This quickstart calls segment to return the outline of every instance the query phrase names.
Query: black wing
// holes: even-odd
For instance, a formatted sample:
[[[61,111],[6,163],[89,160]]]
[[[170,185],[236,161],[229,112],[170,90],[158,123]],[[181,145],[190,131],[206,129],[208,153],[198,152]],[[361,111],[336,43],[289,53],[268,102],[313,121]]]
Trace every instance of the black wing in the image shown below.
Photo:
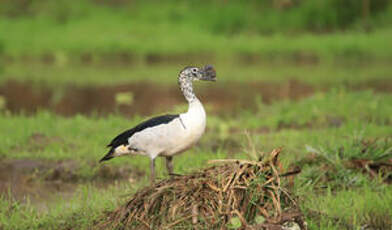
[[[141,123],[133,128],[126,131],[125,131],[114,138],[107,147],[110,147],[115,148],[121,145],[128,144],[128,140],[132,135],[145,129],[151,127],[169,123],[171,121],[180,116],[177,114],[175,115],[165,115],[152,118]]]

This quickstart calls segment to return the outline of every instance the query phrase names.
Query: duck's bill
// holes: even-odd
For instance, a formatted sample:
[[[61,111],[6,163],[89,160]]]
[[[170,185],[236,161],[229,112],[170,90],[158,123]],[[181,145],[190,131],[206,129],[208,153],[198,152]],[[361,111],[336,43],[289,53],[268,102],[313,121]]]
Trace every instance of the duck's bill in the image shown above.
[[[211,65],[207,65],[203,68],[203,72],[202,77],[200,80],[211,81],[216,81],[216,72],[213,66]]]

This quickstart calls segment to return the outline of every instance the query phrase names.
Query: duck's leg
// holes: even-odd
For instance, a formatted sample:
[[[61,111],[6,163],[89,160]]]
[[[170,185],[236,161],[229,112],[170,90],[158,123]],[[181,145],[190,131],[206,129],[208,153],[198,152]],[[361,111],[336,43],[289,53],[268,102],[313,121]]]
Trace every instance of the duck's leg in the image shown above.
[[[169,175],[173,174],[173,158],[172,156],[168,156],[167,158],[166,156],[166,167]]]
[[[156,158],[150,160],[150,181],[151,185],[154,183],[155,179],[155,159]]]

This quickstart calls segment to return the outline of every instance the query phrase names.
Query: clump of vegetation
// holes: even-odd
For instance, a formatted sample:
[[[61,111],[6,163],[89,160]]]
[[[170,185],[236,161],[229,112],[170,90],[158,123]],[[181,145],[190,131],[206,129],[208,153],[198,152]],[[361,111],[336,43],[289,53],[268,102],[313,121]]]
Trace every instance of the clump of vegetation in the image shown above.
[[[392,182],[392,143],[389,138],[375,139],[367,139],[359,135],[346,142],[344,146],[335,147],[316,148],[311,146],[307,146],[307,151],[312,154],[307,156],[305,160],[301,160],[299,164],[303,166],[316,163],[318,167],[309,168],[302,179],[307,182],[311,181],[315,184],[328,184],[331,188],[342,187],[344,188],[366,184],[368,178],[378,179],[382,182]],[[320,170],[326,173],[314,173],[314,170]]]
[[[230,159],[226,160],[215,160],[211,163],[222,163],[226,164],[211,167],[201,171],[187,175],[179,175],[159,182],[138,192],[123,206],[111,213],[99,226],[105,228],[112,227],[117,228],[122,227],[126,229],[153,229],[158,228],[169,229],[179,227],[190,227],[216,229],[223,227],[237,228],[252,225],[257,225],[261,228],[284,224],[290,220],[296,222],[302,229],[306,228],[301,215],[298,211],[296,203],[284,185],[278,159],[281,149],[276,149],[262,159],[255,161]]]

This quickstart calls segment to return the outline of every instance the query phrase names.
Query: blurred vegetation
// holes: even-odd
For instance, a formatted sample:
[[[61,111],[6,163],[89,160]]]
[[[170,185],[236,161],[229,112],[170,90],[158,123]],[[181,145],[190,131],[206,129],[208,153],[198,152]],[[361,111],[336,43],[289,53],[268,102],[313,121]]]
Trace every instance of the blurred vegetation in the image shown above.
[[[213,54],[254,53],[269,56],[300,52],[314,54],[318,56],[335,55],[362,56],[378,54],[384,56],[389,46],[386,41],[391,37],[392,7],[391,0],[290,0],[216,1],[183,1],[173,0],[163,1],[117,0],[113,1],[95,0],[70,1],[64,0],[55,1],[45,0],[35,1],[29,0],[4,0],[0,7],[0,25],[7,33],[2,35],[4,53],[8,55],[42,55],[49,59],[67,60],[67,54],[77,54],[88,60],[94,59],[94,54],[107,55],[114,52],[127,59],[132,59],[134,54],[142,54],[153,60],[161,58],[156,54],[172,55],[181,54],[201,55],[204,57]],[[372,32],[371,34],[363,33],[365,31]]]
[[[191,25],[197,25],[213,32],[230,34],[240,32],[253,32],[262,33],[299,30],[326,31],[342,29],[347,29],[364,20],[368,20],[376,27],[387,22],[386,16],[391,19],[391,0],[281,0],[225,1],[221,0],[187,1],[174,0],[164,1],[117,0],[113,1],[101,0],[91,0],[73,1],[61,0],[57,1],[43,0],[36,1],[30,0],[4,0],[0,9],[0,15],[10,18],[27,17],[27,18],[46,17],[59,24],[63,24],[96,14],[102,15],[116,11],[127,12],[129,19],[141,22],[146,21],[173,24],[183,23]]]
[[[295,62],[290,63],[278,60],[269,62],[263,59],[263,63],[259,65],[245,64],[243,60],[226,63],[219,61],[202,60],[202,64],[210,62],[214,64],[219,73],[218,79],[220,83],[215,86],[220,86],[225,82],[251,83],[257,81],[283,84],[290,79],[295,79],[303,83],[309,84],[317,89],[346,85],[354,87],[360,85],[368,85],[372,82],[381,86],[389,84],[384,84],[392,71],[392,66],[385,62],[364,61],[352,64],[341,61],[340,62],[313,64],[303,64]],[[175,77],[182,65],[186,65],[199,62],[178,61],[178,63],[168,64],[144,64],[138,65],[134,63],[116,64],[108,64],[102,60],[98,60],[96,64],[88,64],[83,65],[77,64],[65,66],[59,65],[50,65],[43,63],[38,63],[26,64],[24,63],[8,64],[3,72],[5,77],[0,78],[0,84],[4,84],[11,79],[20,82],[29,82],[43,88],[47,87],[54,88],[58,90],[69,84],[88,87],[95,86],[112,86],[143,81],[154,83],[158,83],[162,87],[175,84]],[[209,84],[195,84],[199,87],[209,87]]]

